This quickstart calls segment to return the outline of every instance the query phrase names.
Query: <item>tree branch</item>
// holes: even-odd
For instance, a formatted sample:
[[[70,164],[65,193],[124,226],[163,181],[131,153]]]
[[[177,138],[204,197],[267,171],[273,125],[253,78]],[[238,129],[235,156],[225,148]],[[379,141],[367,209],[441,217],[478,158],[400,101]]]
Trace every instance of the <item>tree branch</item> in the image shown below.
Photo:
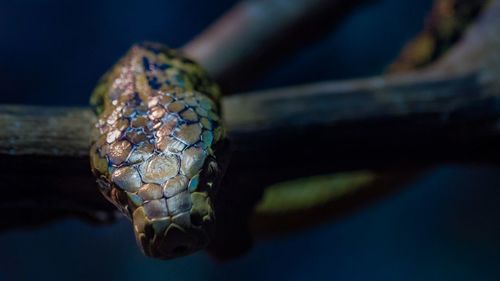
[[[319,38],[327,32],[331,31],[333,26],[341,21],[354,8],[368,1],[364,0],[345,1],[341,0],[291,0],[287,1],[275,0],[246,0],[239,3],[227,12],[211,26],[183,47],[184,52],[190,57],[201,63],[219,83],[225,91],[230,93],[243,88],[265,70],[277,62],[285,56]]]

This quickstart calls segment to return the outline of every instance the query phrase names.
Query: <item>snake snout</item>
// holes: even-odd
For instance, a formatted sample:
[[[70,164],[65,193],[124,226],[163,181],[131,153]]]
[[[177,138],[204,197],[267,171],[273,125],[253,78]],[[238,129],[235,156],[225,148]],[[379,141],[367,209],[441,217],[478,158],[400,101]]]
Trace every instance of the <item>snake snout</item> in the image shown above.
[[[154,235],[156,236],[151,239],[146,236],[139,235],[139,239],[138,242],[141,248],[146,255],[156,258],[165,259],[170,259],[190,254],[203,248],[208,244],[209,240],[207,236],[197,230],[183,229],[173,225],[166,232]]]
[[[157,258],[164,259],[169,259],[190,254],[206,247],[210,241],[210,235],[213,224],[213,215],[211,212],[210,202],[206,193],[196,192],[187,197],[182,194],[163,200],[156,200],[148,202],[134,211],[132,216],[135,234],[138,245],[146,255]],[[175,200],[175,204],[171,202]]]

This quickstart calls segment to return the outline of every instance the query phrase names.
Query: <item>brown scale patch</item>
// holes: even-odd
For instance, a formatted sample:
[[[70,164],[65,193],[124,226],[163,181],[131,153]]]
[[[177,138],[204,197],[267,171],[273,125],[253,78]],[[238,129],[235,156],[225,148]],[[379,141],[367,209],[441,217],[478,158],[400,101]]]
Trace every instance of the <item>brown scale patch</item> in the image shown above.
[[[208,117],[208,111],[205,109],[201,107],[197,107],[196,110],[196,111],[200,116],[204,117]]]
[[[178,193],[187,189],[187,185],[188,181],[187,177],[186,177],[182,175],[180,175],[168,180],[163,186],[163,190],[165,197],[169,198],[177,194]]]
[[[122,133],[121,131],[117,129],[114,129],[107,133],[106,143],[110,144],[114,142],[120,137]]]
[[[193,107],[198,105],[198,102],[195,97],[189,97],[184,100],[187,105],[192,106],[193,106]]]
[[[185,120],[187,121],[194,122],[198,121],[198,116],[195,111],[191,108],[189,108],[181,113],[181,117]]]
[[[125,116],[125,115],[130,116],[134,115],[136,111],[135,108],[136,104],[137,106],[137,101],[135,100],[130,100],[124,104],[124,108],[122,110],[122,115]]]
[[[163,106],[166,106],[173,101],[173,98],[170,96],[165,94],[160,96],[160,101]]]
[[[189,178],[193,177],[202,167],[207,156],[207,152],[200,147],[194,146],[185,150],[182,155],[181,172]]]
[[[139,144],[147,140],[147,135],[141,130],[134,130],[127,132],[125,138],[134,144]]]
[[[156,148],[161,151],[165,151],[167,148],[170,142],[170,140],[171,138],[167,136],[163,136],[158,138],[155,144]]]
[[[147,105],[150,108],[152,108],[158,105],[160,101],[160,97],[158,96],[153,96],[155,97],[151,97],[148,102]]]
[[[106,120],[106,123],[111,126],[115,124],[118,120],[120,116],[119,112],[115,111],[113,111],[108,117]]]
[[[191,200],[189,192],[187,190],[179,193],[171,197],[166,200],[167,206],[171,214],[171,215],[175,215],[179,213],[188,211],[191,207]]]
[[[200,125],[196,123],[196,124],[189,125],[183,124],[185,125],[180,126],[178,130],[174,132],[174,135],[179,139],[189,145],[190,145],[194,144],[200,140],[200,136],[202,130]]]
[[[147,217],[151,219],[160,218],[162,218],[168,216],[168,211],[165,199],[160,199],[158,200],[152,200],[144,204],[144,211]]]
[[[159,138],[156,143],[158,150],[163,151],[168,151],[174,153],[178,153],[182,151],[186,146],[185,144],[174,138],[170,136],[164,136],[166,137]]]
[[[163,125],[156,131],[156,135],[157,139],[156,146],[159,150],[164,151],[165,151],[171,142],[171,138],[170,135],[174,128],[176,127],[177,123],[177,119],[175,118],[171,118],[163,123]]]
[[[118,130],[123,131],[127,128],[129,127],[129,120],[127,119],[122,118],[118,120],[115,126]]]
[[[157,136],[160,137],[165,136],[170,134],[177,125],[178,122],[176,118],[169,118],[163,122],[163,126],[157,131]]]
[[[119,102],[125,103],[133,99],[135,95],[136,94],[132,91],[127,91],[121,94],[119,98]]]
[[[169,112],[178,112],[182,111],[185,107],[185,104],[183,102],[179,101],[176,101],[168,105],[168,108]]]
[[[205,129],[212,130],[212,125],[210,121],[205,117],[201,118],[200,122]]]
[[[137,112],[144,113],[145,113],[149,110],[148,109],[147,105],[146,105],[142,103],[136,107]]]
[[[138,195],[144,200],[150,200],[159,199],[163,197],[163,190],[161,186],[156,184],[146,184],[138,191]]]
[[[111,144],[108,149],[108,154],[109,160],[112,164],[117,165],[119,165],[123,163],[127,158],[130,153],[132,147],[130,143],[125,140],[121,140],[123,141],[118,141]]]
[[[157,122],[152,122],[151,124],[151,128],[152,130],[151,131],[157,130],[162,126],[162,122],[160,121],[155,121]]]
[[[151,157],[154,150],[154,146],[148,143],[147,144],[143,144],[135,148],[130,155],[128,162],[133,164],[145,161],[146,160],[150,157]]]
[[[120,168],[114,171],[112,175],[112,180],[117,186],[126,191],[131,192],[136,192],[140,187],[142,183],[141,178],[137,170],[132,167],[128,166],[126,167]]]
[[[148,120],[145,116],[140,116],[132,120],[131,125],[132,127],[137,128],[142,128],[146,126],[147,126]]]
[[[154,106],[156,107],[151,108],[150,112],[148,116],[150,120],[154,120],[162,118],[166,111],[165,110],[165,109],[159,106]]]
[[[173,155],[154,155],[140,166],[140,173],[144,182],[148,183],[152,183],[163,184],[167,180],[173,177],[177,174],[179,170],[179,166],[178,159]]]

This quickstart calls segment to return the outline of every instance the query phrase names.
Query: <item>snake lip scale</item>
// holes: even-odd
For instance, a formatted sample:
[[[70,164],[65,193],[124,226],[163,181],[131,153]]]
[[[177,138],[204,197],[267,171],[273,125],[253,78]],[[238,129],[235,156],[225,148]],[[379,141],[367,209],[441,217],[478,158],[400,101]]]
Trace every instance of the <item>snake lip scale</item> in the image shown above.
[[[166,259],[186,255],[205,247],[209,244],[214,231],[215,219],[213,204],[224,166],[221,155],[227,154],[225,132],[221,123],[219,98],[220,90],[199,65],[183,56],[179,52],[159,44],[146,42],[134,45],[102,78],[92,95],[91,102],[98,116],[93,132],[90,152],[91,168],[96,177],[101,193],[132,221],[136,240],[143,253],[152,257]]]

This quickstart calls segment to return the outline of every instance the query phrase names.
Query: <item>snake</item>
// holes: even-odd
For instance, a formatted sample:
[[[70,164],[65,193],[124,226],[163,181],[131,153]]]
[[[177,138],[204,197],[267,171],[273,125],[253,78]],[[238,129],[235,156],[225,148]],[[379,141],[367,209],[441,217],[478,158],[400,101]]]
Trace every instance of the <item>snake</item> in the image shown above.
[[[90,163],[101,193],[123,214],[131,220],[137,244],[145,255],[161,259],[169,259],[190,254],[206,247],[213,237],[215,224],[214,199],[225,169],[223,160],[227,152],[227,139],[221,117],[220,100],[221,92],[218,86],[201,66],[184,56],[178,51],[158,43],[146,42],[133,45],[129,50],[100,80],[91,97],[91,103],[98,118],[93,130],[90,152]]]
[[[133,45],[123,57],[103,75],[91,96],[91,104],[98,118],[92,131],[90,151],[90,165],[100,191],[121,213],[131,221],[137,244],[146,256],[162,259],[170,259],[187,255],[206,248],[214,240],[216,216],[214,206],[230,155],[230,147],[222,117],[220,88],[200,65],[186,57],[181,52],[158,43],[145,42]],[[255,208],[255,216],[264,227],[268,227],[269,217],[275,227],[286,221],[285,213],[293,217],[329,203],[335,203],[338,198],[371,185],[375,178],[371,173],[359,173],[334,175],[330,178],[301,181],[298,185],[288,184],[267,187],[260,203]]]

